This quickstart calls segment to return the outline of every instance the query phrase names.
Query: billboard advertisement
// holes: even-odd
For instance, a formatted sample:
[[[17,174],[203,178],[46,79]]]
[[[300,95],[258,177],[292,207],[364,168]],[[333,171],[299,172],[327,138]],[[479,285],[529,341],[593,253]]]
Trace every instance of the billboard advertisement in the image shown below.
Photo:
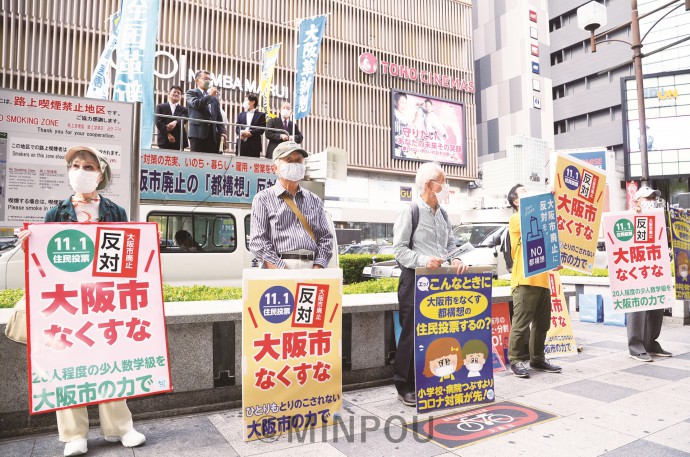
[[[463,103],[400,91],[393,89],[391,93],[391,134],[392,156],[395,159],[425,161],[432,161],[452,165],[466,166],[465,107]]]

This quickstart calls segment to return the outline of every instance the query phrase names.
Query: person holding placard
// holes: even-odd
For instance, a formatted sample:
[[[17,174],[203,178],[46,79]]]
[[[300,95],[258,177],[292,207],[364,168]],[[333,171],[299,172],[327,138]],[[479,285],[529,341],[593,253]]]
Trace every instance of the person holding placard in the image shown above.
[[[111,170],[107,158],[94,148],[86,146],[75,146],[68,150],[65,156],[70,186],[76,192],[46,213],[45,222],[128,222],[126,211],[109,199],[99,195],[98,191],[107,187],[111,177]],[[134,429],[131,413],[124,399],[99,404],[99,412],[101,433],[107,441],[115,442],[119,441],[126,447],[134,447],[144,444],[146,440],[145,436]],[[64,455],[69,456],[81,455],[87,452],[87,437],[89,429],[89,421],[86,407],[76,407],[56,411],[59,440],[65,442]],[[17,236],[23,245],[31,234],[30,230],[21,230]]]

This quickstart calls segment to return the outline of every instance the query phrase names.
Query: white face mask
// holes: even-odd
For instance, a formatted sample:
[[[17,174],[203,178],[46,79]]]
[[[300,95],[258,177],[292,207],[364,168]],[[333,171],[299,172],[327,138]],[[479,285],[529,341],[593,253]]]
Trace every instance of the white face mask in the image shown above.
[[[288,109],[282,109],[281,112],[281,116],[286,119],[290,117],[291,111]]]
[[[278,175],[284,179],[291,181],[299,181],[303,179],[305,174],[306,167],[304,163],[299,163],[295,162],[293,163],[281,162],[278,167]]]
[[[468,363],[470,364],[465,364],[469,372],[478,372],[482,369],[483,365],[484,364],[476,363]]]
[[[69,170],[69,181],[70,185],[75,192],[83,194],[94,192],[99,184],[99,172],[91,172],[80,169]]]
[[[246,100],[245,100],[242,105],[243,109],[246,111],[250,110],[249,109],[249,102]]]
[[[439,192],[435,192],[437,199],[439,203],[445,201],[449,194],[450,189],[448,183],[443,183],[442,188]]]
[[[445,366],[433,369],[432,368],[432,372],[435,376],[440,377],[444,377],[450,375],[455,371],[455,367],[452,365],[445,365]]]
[[[641,209],[648,209],[663,208],[664,206],[663,202],[660,198],[655,200],[644,200],[640,201],[640,205]]]
[[[680,274],[681,278],[683,278],[683,279],[687,278],[688,274],[688,272],[686,271],[681,271]]]

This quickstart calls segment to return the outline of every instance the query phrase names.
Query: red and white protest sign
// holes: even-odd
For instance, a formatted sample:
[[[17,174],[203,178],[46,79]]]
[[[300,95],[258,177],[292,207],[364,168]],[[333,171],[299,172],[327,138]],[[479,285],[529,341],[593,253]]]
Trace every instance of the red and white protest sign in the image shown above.
[[[56,410],[172,391],[164,311],[157,224],[153,223],[49,223],[28,226],[32,233],[26,251],[26,277],[29,368],[29,402],[31,415]]]
[[[672,307],[674,297],[674,292],[670,264],[664,209],[655,209],[639,213],[629,211],[606,213],[603,220],[613,307],[612,313],[620,313],[642,311]]]

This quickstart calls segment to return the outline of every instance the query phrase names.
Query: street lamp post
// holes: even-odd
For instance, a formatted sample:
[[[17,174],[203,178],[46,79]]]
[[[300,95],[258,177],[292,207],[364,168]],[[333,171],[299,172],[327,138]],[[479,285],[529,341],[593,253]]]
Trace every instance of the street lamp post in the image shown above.
[[[633,64],[636,83],[636,89],[638,109],[639,129],[639,140],[641,159],[641,186],[648,186],[649,176],[646,119],[642,65],[642,59],[643,55],[641,51],[643,38],[640,37],[639,13],[637,0],[631,0],[631,16],[632,42],[616,39],[599,40],[599,43],[616,41],[628,44],[633,51]],[[607,20],[605,6],[595,1],[592,1],[578,8],[577,13],[578,26],[591,34],[591,51],[596,53],[597,37],[595,31],[606,24]],[[673,0],[647,13],[643,17],[659,11],[680,2],[682,0]],[[665,49],[688,39],[688,37],[661,48]],[[690,0],[685,0],[685,9],[690,11]],[[651,26],[650,30],[662,19],[666,17],[668,13]],[[618,27],[604,33],[609,33],[622,27]]]

